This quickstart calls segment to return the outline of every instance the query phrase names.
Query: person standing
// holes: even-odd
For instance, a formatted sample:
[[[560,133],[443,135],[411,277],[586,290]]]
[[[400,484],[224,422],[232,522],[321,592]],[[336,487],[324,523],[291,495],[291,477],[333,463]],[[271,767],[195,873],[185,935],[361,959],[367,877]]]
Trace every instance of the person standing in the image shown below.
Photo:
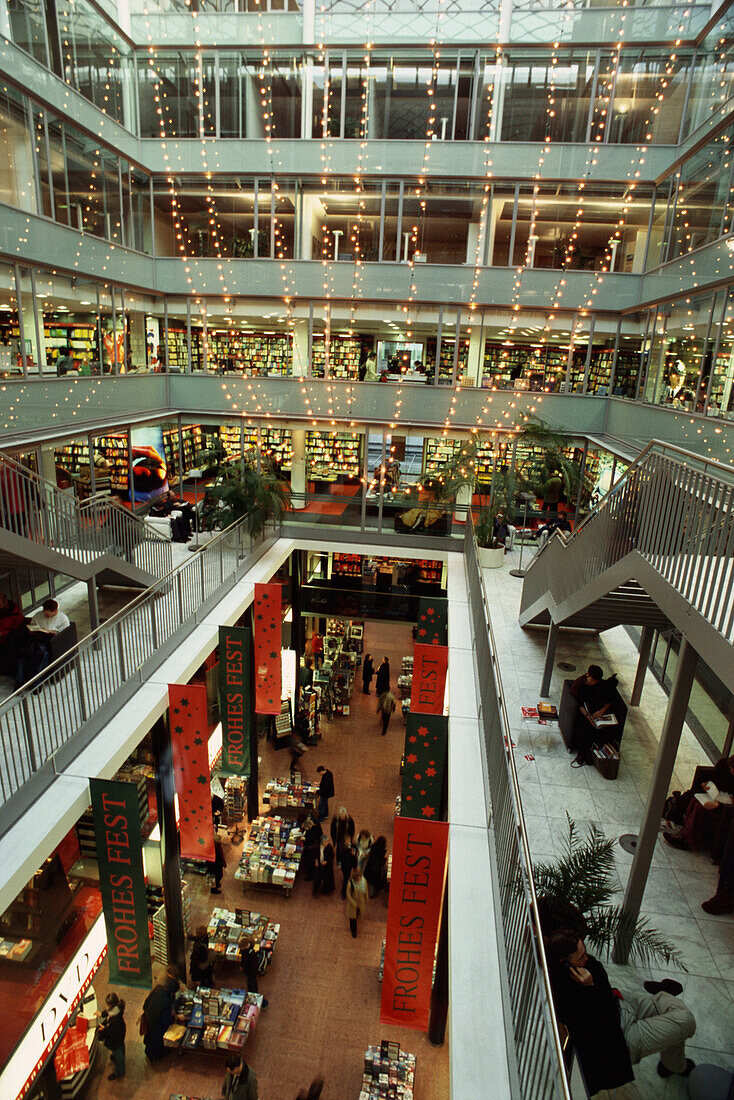
[[[124,1018],[125,1003],[114,992],[107,995],[105,1001],[107,1008],[101,1013],[100,1032],[100,1038],[103,1044],[110,1052],[113,1068],[113,1072],[108,1076],[108,1080],[120,1079],[125,1076],[125,1048],[126,1026]]]
[[[345,807],[339,807],[338,813],[332,817],[330,828],[330,834],[336,853],[338,860],[340,857],[341,851],[345,844],[353,842],[355,832],[355,824],[353,819],[348,813]]]
[[[385,836],[378,836],[371,848],[364,866],[364,876],[367,882],[369,897],[373,899],[387,884],[387,844]]]
[[[357,926],[358,918],[364,916],[366,911],[367,889],[367,884],[361,871],[357,867],[351,873],[346,893],[346,910],[352,937],[357,939]]]
[[[232,1055],[227,1060],[225,1077],[222,1088],[222,1094],[225,1100],[258,1100],[258,1087],[257,1078],[254,1072],[242,1057]]]
[[[324,766],[317,767],[317,773],[322,773],[318,791],[318,805],[317,810],[319,823],[328,817],[329,811],[329,799],[334,796],[335,790],[333,776],[332,772]]]
[[[376,693],[378,697],[390,689],[390,669],[388,657],[385,656],[377,671],[376,682]]]
[[[369,855],[374,839],[371,833],[366,829],[361,829],[357,838],[356,848],[359,871],[363,871]]]
[[[396,708],[396,701],[395,697],[389,689],[384,694],[380,695],[377,707],[377,713],[380,714],[382,723],[382,736],[386,735],[390,719]]]
[[[323,639],[316,629],[314,630],[311,639],[312,651],[315,664],[317,669],[321,668],[323,661]]]
[[[343,845],[339,859],[339,863],[342,874],[342,888],[341,892],[342,900],[346,900],[347,888],[352,871],[357,867],[358,861],[358,856],[356,848],[351,840],[347,837],[347,842]]]
[[[247,989],[248,993],[259,994],[258,979],[260,970],[261,956],[258,944],[249,943],[246,947],[243,947],[241,957],[241,966],[246,978]],[[267,998],[263,997],[263,1002],[262,1006],[263,1010],[268,1006],[269,1002]]]
[[[140,1023],[140,1030],[143,1037],[146,1056],[149,1061],[156,1061],[165,1056],[167,1052],[163,1040],[163,1036],[174,1018],[174,993],[179,989],[178,968],[174,965],[169,965],[162,973],[144,1003]]]
[[[559,470],[554,468],[544,488],[542,509],[545,511],[557,512],[563,489],[563,480]]]
[[[367,654],[364,659],[362,671],[363,687],[363,694],[370,694],[370,687],[372,679],[374,676],[374,667],[371,654]]]
[[[223,873],[226,863],[221,842],[215,838],[214,843],[215,856],[212,870],[212,874],[214,878],[214,885],[209,892],[215,894],[221,893],[221,884]]]
[[[319,844],[318,859],[316,867],[313,888],[314,897],[320,893],[327,895],[333,893],[335,888],[334,869],[334,848],[326,837],[322,837]]]
[[[190,957],[190,977],[193,985],[202,985],[208,988],[213,988],[214,983],[212,963],[209,956],[209,944],[207,928],[203,925],[198,928],[193,944]]]

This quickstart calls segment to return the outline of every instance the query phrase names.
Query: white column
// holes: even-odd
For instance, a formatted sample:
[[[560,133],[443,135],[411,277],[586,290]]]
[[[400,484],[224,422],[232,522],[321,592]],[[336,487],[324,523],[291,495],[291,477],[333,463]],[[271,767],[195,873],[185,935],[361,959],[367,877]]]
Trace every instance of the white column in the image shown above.
[[[466,521],[467,512],[471,505],[474,488],[473,480],[472,482],[461,486],[458,490],[456,495],[454,513],[454,520],[463,523]]]
[[[0,35],[12,42],[12,36],[10,26],[10,22],[6,0],[0,0]]]
[[[42,311],[38,314],[38,334],[36,330],[36,319],[29,292],[24,292],[22,297],[29,300],[28,304],[24,303],[22,308],[24,336],[25,341],[30,343],[33,363],[29,365],[29,374],[43,373],[46,365],[46,350]],[[38,342],[40,336],[40,347]]]
[[[313,242],[314,238],[319,241],[322,239],[322,226],[324,215],[323,207],[318,195],[304,192],[301,196],[301,210],[302,214],[300,228],[300,259],[309,260],[313,258]]]
[[[305,377],[308,372],[308,359],[309,323],[307,319],[295,319],[293,325],[292,360],[292,377]]]
[[[56,485],[55,458],[55,449],[52,447],[40,447],[40,475],[44,480]]]
[[[292,504],[293,509],[301,509],[305,507],[304,495],[306,490],[306,431],[302,429],[296,429],[291,432],[292,452],[291,479],[291,490],[293,494],[300,494],[300,499],[293,499]]]
[[[480,317],[476,313],[472,315],[472,327],[469,339],[468,359],[465,377],[467,386],[477,386],[481,384],[481,375],[486,339]]]

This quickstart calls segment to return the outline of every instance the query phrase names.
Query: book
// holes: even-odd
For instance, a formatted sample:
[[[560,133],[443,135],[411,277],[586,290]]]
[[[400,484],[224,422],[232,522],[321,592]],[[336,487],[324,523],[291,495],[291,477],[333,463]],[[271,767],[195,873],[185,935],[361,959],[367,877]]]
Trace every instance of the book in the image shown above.
[[[525,720],[537,720],[539,717],[538,707],[526,707],[521,707],[522,717]]]
[[[606,726],[609,727],[618,725],[617,719],[614,714],[608,713],[592,721],[596,727],[602,727]]]
[[[539,702],[537,706],[538,716],[544,719],[558,720],[558,712],[555,705]]]
[[[724,805],[733,805],[734,799],[731,794],[719,790],[713,782],[709,781],[703,785],[704,789],[703,793],[696,793],[695,797],[703,806],[712,801]]]

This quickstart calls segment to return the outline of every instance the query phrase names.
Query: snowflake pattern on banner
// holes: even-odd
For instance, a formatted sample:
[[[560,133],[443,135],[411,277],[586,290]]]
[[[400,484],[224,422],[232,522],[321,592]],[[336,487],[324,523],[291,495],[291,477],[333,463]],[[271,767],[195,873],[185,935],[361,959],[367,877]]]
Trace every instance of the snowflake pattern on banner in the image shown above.
[[[209,861],[214,861],[214,845],[208,746],[207,708],[206,687],[202,685],[169,685],[169,713],[175,785],[179,801],[179,831],[181,857]]]
[[[447,646],[448,642],[447,613],[447,600],[442,598],[435,599],[426,597],[419,597],[419,603],[416,642],[421,644]]]
[[[415,714],[411,713],[408,717],[406,730],[400,816],[438,821],[446,758],[448,718],[441,715]]]
[[[254,597],[254,632],[256,713],[263,715],[276,715],[280,713],[282,687],[281,662],[282,589],[280,584],[274,583],[266,584],[256,583]]]

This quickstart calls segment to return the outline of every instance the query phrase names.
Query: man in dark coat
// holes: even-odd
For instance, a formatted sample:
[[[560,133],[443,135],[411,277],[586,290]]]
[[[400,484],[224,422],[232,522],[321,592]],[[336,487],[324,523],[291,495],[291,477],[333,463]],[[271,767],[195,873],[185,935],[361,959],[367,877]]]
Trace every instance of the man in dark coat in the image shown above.
[[[557,1019],[567,1028],[579,1059],[589,1093],[593,1095],[603,1089],[615,1089],[635,1079],[631,1066],[650,1054],[659,1053],[658,1074],[665,1078],[675,1074],[687,1077],[695,1064],[685,1056],[685,1040],[695,1033],[695,1020],[683,1002],[668,992],[619,994],[611,988],[604,966],[586,953],[584,944],[574,932],[562,930],[553,934],[548,941],[548,957]]]
[[[577,767],[592,763],[592,747],[605,737],[597,731],[596,721],[611,710],[612,700],[617,680],[613,677],[608,681],[603,680],[603,671],[600,666],[593,664],[588,667],[587,673],[576,679],[571,686],[571,692],[580,704],[572,739],[572,748],[578,753],[571,765]],[[611,730],[612,739],[615,730]]]
[[[322,773],[318,790],[318,804],[317,811],[319,821],[323,821],[328,817],[329,811],[329,799],[334,796],[335,792],[333,776],[332,772],[323,766],[319,766],[316,773]]]
[[[385,656],[377,671],[376,682],[376,695],[379,697],[390,689],[390,668],[387,656]]]
[[[364,659],[362,671],[363,685],[363,694],[369,694],[371,682],[374,675],[374,668],[371,654],[367,654]]]

